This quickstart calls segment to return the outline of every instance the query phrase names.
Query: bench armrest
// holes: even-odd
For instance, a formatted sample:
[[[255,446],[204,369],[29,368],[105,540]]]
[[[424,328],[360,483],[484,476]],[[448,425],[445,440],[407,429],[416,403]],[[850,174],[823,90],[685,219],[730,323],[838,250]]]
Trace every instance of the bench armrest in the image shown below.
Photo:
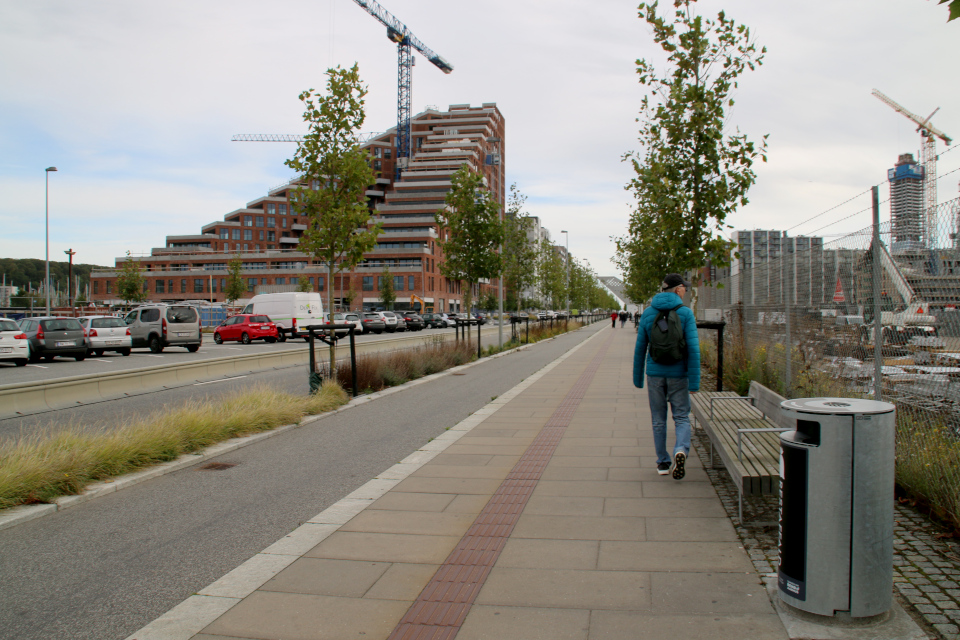
[[[728,397],[710,397],[709,402],[710,419],[713,420],[713,407],[714,401],[724,401],[728,400],[743,401],[748,401],[754,406],[756,406],[755,398],[748,396],[742,396],[744,397],[736,396],[737,397],[732,396]]]
[[[738,460],[742,462],[742,433],[761,432],[780,432],[791,431],[794,429],[786,428],[781,428],[751,428],[737,429],[738,459]]]

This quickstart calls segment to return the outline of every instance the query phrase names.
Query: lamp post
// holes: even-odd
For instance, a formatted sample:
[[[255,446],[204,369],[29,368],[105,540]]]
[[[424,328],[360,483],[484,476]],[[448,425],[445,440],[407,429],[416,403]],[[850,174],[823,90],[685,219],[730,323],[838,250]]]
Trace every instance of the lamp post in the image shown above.
[[[569,244],[569,233],[563,229],[561,233],[566,235],[566,252],[565,256],[566,276],[566,288],[565,292],[566,304],[566,315],[569,319],[570,311],[570,303],[569,280],[570,265]]]
[[[72,259],[76,252],[71,248],[63,252],[68,255],[68,283],[67,292],[68,302],[68,306],[73,307],[72,294],[73,293],[72,286]]]
[[[51,316],[50,274],[49,263],[49,173],[57,171],[57,167],[49,167],[45,169],[46,195],[46,213],[45,217],[46,235],[45,281],[44,286],[46,294],[46,315]]]

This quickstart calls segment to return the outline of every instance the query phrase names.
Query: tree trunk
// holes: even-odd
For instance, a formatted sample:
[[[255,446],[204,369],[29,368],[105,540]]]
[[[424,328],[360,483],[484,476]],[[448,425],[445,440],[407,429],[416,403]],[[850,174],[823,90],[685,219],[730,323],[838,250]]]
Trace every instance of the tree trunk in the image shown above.
[[[333,282],[334,274],[333,261],[328,259],[328,282],[327,291],[328,305],[327,312],[331,317],[331,323],[334,323],[333,306]],[[337,381],[336,352],[336,339],[335,341],[336,331],[331,332],[331,340],[329,351],[330,379]]]

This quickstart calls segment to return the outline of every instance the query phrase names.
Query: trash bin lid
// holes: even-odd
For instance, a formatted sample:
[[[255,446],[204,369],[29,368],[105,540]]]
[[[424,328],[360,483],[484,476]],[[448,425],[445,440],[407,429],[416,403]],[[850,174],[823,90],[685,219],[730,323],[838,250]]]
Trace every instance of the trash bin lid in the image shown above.
[[[889,403],[862,399],[840,398],[801,398],[797,399],[786,400],[780,403],[781,410],[808,413],[832,415],[871,414],[881,414],[895,411],[895,405]]]

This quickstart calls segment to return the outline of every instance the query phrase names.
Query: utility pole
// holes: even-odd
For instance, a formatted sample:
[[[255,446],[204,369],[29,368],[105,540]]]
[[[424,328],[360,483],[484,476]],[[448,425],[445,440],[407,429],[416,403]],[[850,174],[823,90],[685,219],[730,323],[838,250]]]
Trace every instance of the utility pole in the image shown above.
[[[72,259],[76,252],[71,248],[63,252],[68,255],[68,284],[67,288],[68,302],[68,306],[73,307],[72,300]]]

